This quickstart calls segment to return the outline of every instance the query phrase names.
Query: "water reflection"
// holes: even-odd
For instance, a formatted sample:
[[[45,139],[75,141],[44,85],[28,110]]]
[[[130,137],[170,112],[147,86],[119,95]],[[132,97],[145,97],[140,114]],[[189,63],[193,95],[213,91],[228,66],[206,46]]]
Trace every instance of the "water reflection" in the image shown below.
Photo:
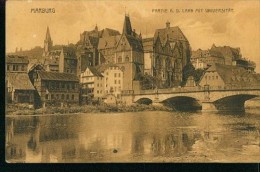
[[[6,160],[9,162],[129,162],[161,161],[179,162],[177,161],[186,162],[195,161],[199,162],[208,161],[259,161],[259,136],[260,116],[255,114],[233,115],[226,115],[197,113],[142,112],[137,113],[78,115],[46,116],[28,117],[6,117]]]

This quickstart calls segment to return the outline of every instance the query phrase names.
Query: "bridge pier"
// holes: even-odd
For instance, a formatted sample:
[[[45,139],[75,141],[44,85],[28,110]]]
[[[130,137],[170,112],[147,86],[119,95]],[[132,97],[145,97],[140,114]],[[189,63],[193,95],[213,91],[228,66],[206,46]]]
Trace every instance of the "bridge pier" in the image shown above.
[[[214,111],[214,112],[218,111],[218,110],[214,103],[212,102],[202,102],[202,111]]]
[[[152,105],[155,106],[160,107],[164,106],[162,103],[158,102],[153,102]]]

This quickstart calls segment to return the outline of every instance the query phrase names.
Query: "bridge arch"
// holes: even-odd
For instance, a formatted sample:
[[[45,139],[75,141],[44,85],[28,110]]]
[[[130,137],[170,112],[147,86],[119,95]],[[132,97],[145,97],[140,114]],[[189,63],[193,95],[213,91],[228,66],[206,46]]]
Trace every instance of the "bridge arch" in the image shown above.
[[[174,110],[185,111],[200,110],[202,107],[201,102],[197,99],[193,97],[187,96],[176,96],[165,99],[161,103],[174,109]]]
[[[244,111],[244,105],[246,101],[253,98],[258,97],[258,95],[248,94],[238,94],[234,95],[231,95],[220,98],[214,101],[213,103],[217,110],[223,111],[227,110],[232,111]]]
[[[149,98],[141,98],[137,100],[136,103],[141,104],[143,104],[148,105],[153,103],[153,101]]]

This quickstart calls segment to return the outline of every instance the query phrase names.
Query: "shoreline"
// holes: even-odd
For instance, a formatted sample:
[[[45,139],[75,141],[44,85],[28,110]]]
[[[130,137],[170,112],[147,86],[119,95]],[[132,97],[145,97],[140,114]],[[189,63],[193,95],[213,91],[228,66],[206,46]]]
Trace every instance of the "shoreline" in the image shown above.
[[[64,107],[52,107],[36,109],[25,109],[27,108],[21,109],[17,109],[17,107],[16,107],[12,109],[13,105],[12,107],[8,107],[7,106],[5,115],[9,117],[24,116],[42,116],[61,115],[82,114],[88,114],[109,113],[116,113],[133,112],[154,111],[172,111],[174,110],[170,108],[165,106],[143,105],[137,104],[137,105],[124,106],[108,105],[99,105],[95,106],[91,105],[78,106]]]
[[[107,104],[101,105],[85,105],[81,106],[77,105],[69,107],[55,107],[55,106],[44,108],[36,109],[32,109],[28,108],[28,105],[21,105],[7,104],[5,112],[5,116],[11,117],[22,116],[40,116],[61,115],[82,114],[88,114],[109,113],[123,113],[128,112],[159,111],[163,111],[170,112],[175,111],[174,109],[166,106],[144,105],[144,104],[122,105],[105,105]],[[255,100],[250,103],[246,105],[245,104],[245,109],[248,110],[253,110],[258,109],[260,108],[260,104],[259,100]]]

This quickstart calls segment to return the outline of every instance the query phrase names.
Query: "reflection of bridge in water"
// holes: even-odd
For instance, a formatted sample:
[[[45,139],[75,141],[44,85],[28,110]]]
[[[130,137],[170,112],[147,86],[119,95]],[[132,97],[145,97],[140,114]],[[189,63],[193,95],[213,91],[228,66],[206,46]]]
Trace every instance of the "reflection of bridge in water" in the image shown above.
[[[197,87],[185,89],[185,88],[158,89],[156,90],[141,90],[133,94],[129,94],[123,95],[123,99],[128,103],[150,104],[157,105],[169,105],[175,109],[180,110],[184,110],[201,109],[207,111],[244,111],[244,103],[248,100],[260,96],[260,86],[255,88],[251,87],[246,87],[224,88],[207,88]]]

